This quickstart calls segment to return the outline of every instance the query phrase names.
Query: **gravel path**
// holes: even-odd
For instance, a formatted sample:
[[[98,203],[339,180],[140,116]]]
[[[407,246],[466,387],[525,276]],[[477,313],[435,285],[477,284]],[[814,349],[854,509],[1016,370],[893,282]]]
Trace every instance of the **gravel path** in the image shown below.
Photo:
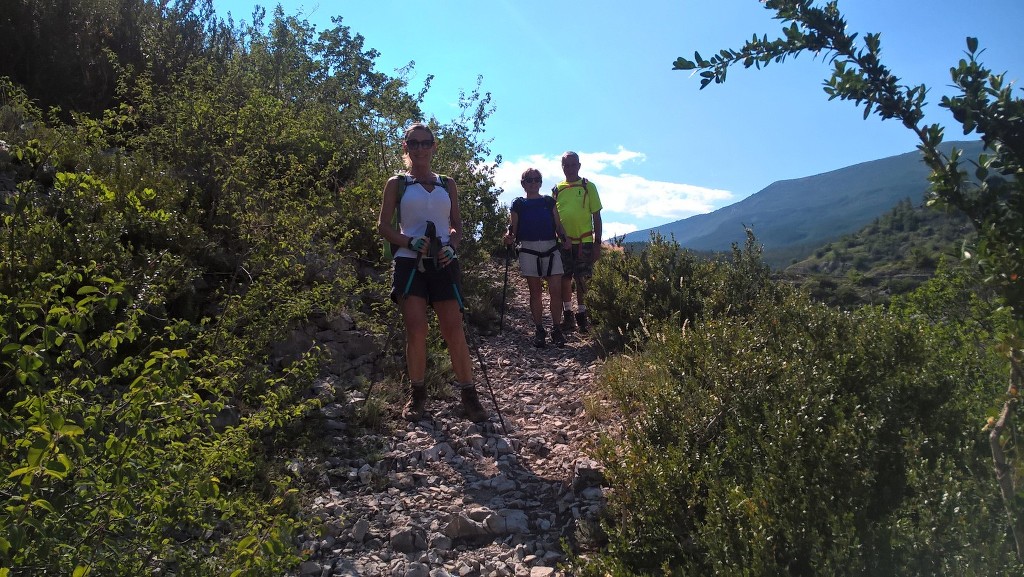
[[[589,337],[570,332],[565,348],[534,348],[526,284],[512,268],[508,304],[503,333],[478,339],[479,352],[486,361],[487,375],[508,431],[502,429],[474,351],[478,390],[492,420],[479,426],[463,418],[456,394],[449,399],[430,399],[424,421],[399,425],[391,435],[376,440],[384,449],[374,459],[349,460],[340,451],[323,466],[323,492],[311,500],[312,513],[325,520],[325,534],[301,537],[308,557],[299,570],[302,576],[474,577],[479,576],[545,577],[567,575],[558,563],[565,561],[564,543],[582,553],[601,541],[596,519],[603,507],[600,466],[587,455],[602,426],[590,416],[594,409],[593,383],[602,361]],[[328,425],[344,408],[325,408]]]

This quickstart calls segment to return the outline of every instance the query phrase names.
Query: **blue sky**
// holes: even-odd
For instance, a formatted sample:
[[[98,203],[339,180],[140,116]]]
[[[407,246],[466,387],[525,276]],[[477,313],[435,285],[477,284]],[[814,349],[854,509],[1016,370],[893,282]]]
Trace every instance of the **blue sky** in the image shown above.
[[[759,70],[732,69],[726,83],[699,90],[699,77],[671,68],[676,57],[740,47],[754,34],[777,37],[782,25],[756,0],[635,0],[631,2],[536,0],[437,0],[428,3],[403,0],[212,0],[219,16],[248,21],[256,4],[271,10],[280,3],[286,15],[297,15],[320,30],[331,28],[334,15],[380,54],[376,68],[390,74],[414,61],[409,90],[418,90],[429,73],[435,75],[423,109],[444,122],[456,116],[459,90],[470,92],[482,75],[482,90],[491,93],[496,109],[485,128],[492,154],[504,158],[497,175],[505,203],[522,194],[518,176],[529,166],[542,170],[545,191],[562,178],[559,159],[564,150],[574,150],[581,156],[581,174],[597,184],[604,204],[605,237],[645,229],[730,205],[779,180],[798,178],[913,150],[917,143],[911,132],[894,121],[866,120],[852,103],[828,100],[821,87],[830,70],[825,63],[808,55]],[[1023,2],[1019,0],[839,0],[852,32],[881,32],[883,61],[907,84],[930,87],[926,120],[947,126],[947,140],[966,139],[951,117],[936,105],[942,95],[951,95],[949,70],[964,54],[966,36],[976,36],[986,51],[980,60],[996,72],[1007,72],[1007,80],[1024,80]]]

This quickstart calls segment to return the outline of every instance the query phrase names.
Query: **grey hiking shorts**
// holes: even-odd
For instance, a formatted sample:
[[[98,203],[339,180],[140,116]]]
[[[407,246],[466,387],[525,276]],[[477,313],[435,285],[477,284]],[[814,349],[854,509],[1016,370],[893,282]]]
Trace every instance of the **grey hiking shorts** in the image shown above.
[[[525,277],[538,277],[561,276],[563,272],[563,266],[559,249],[556,240],[544,240],[540,241],[522,241],[519,250],[519,264],[521,275]]]

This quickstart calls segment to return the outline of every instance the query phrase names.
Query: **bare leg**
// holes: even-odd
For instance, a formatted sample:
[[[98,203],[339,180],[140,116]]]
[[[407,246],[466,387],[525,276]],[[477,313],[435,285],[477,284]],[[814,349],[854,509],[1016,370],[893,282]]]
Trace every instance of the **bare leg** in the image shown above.
[[[588,280],[579,276],[576,280],[576,299],[577,307],[584,304],[585,300],[584,299],[586,292],[588,288]]]
[[[482,422],[487,421],[488,415],[481,403],[473,380],[472,365],[462,321],[462,315],[457,300],[434,302],[434,308],[438,317],[440,330],[448,346],[451,361],[459,386],[462,405],[468,419],[475,422]]]
[[[437,314],[440,330],[448,348],[453,370],[459,384],[473,383],[472,363],[463,326],[463,318],[457,301],[453,300],[434,302],[433,306]]]
[[[426,367],[426,341],[428,329],[427,318],[427,304],[425,298],[414,296],[408,296],[400,299],[400,304],[406,335],[406,357],[408,378],[412,381],[419,382],[424,382]]]
[[[543,280],[539,277],[526,277],[530,296],[530,305],[532,317],[535,325],[539,326],[543,324],[543,304],[542,300],[543,294]]]
[[[561,301],[563,305],[567,303],[571,306],[573,293],[573,279],[571,275],[563,275],[561,283]]]
[[[548,285],[549,303],[549,308],[553,324],[556,328],[562,320],[562,292],[563,276],[552,276],[545,279]]]

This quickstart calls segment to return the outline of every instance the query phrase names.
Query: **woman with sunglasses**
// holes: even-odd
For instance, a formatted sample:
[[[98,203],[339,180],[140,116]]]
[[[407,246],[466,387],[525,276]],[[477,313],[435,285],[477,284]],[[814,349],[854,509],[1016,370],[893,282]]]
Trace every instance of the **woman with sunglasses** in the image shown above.
[[[525,277],[529,288],[531,313],[536,328],[534,346],[544,348],[546,335],[544,328],[542,294],[543,282],[548,281],[549,306],[552,319],[551,342],[558,347],[565,346],[565,339],[559,325],[562,313],[561,293],[563,269],[558,238],[566,239],[559,217],[555,201],[551,196],[539,194],[542,181],[541,173],[536,168],[529,168],[522,173],[521,184],[527,196],[515,199],[511,205],[509,226],[503,241],[509,247],[519,241],[519,265],[521,275]],[[564,248],[568,248],[568,241],[564,240]]]
[[[463,326],[461,303],[460,272],[456,252],[461,240],[462,226],[455,183],[434,173],[430,165],[437,147],[433,133],[425,124],[417,123],[407,128],[402,146],[407,173],[393,177],[385,184],[378,226],[379,233],[389,242],[400,247],[394,253],[392,297],[400,308],[406,335],[406,359],[408,376],[411,382],[410,400],[403,409],[403,417],[411,422],[423,419],[427,393],[425,383],[428,323],[428,305],[434,308],[442,336],[446,342],[466,417],[475,422],[487,421],[488,415],[480,402],[474,382],[471,359]],[[396,210],[399,216],[398,229],[392,224]],[[403,192],[399,198],[400,180],[404,180]]]

